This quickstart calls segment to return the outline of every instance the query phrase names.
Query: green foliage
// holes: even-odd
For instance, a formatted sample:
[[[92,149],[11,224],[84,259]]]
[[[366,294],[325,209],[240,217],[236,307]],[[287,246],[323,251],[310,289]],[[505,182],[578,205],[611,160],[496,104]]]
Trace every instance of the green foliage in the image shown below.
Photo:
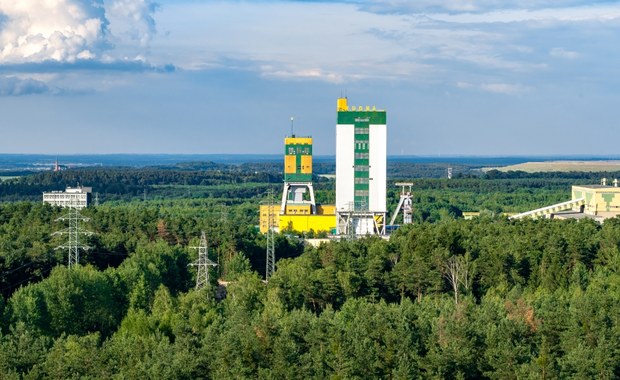
[[[5,378],[13,378],[18,379],[22,376],[27,373],[36,365],[44,361],[48,350],[52,343],[51,338],[39,334],[35,331],[27,327],[23,322],[12,325],[7,335],[0,337],[0,373]]]
[[[492,214],[502,211],[521,211],[567,198],[568,183],[589,178],[548,177],[490,173],[483,178],[419,179],[414,186],[416,224],[402,227],[387,240],[376,238],[330,242],[314,249],[294,236],[276,235],[276,271],[267,284],[264,280],[265,237],[256,231],[258,198],[265,187],[254,187],[253,182],[266,179],[242,167],[245,178],[234,179],[231,173],[204,173],[200,180],[221,181],[214,184],[188,182],[193,194],[205,194],[205,199],[187,197],[184,181],[196,172],[190,167],[159,174],[155,171],[117,173],[116,180],[178,198],[111,203],[82,211],[90,220],[87,228],[97,233],[89,243],[94,249],[82,255],[84,266],[64,269],[65,253],[53,250],[60,243],[49,235],[59,227],[51,222],[63,213],[60,209],[29,202],[0,204],[0,280],[3,296],[0,300],[0,378],[136,378],[169,379],[218,378],[396,378],[518,379],[523,378],[619,378],[620,370],[620,219],[610,219],[601,225],[593,221],[524,220],[514,221]],[[211,273],[226,282],[194,291],[194,271],[188,264],[196,259],[196,253],[186,247],[196,245],[202,230],[208,235],[210,257],[220,265]],[[469,221],[458,218],[461,211],[482,209],[493,211]],[[449,274],[451,262],[460,265],[456,275],[457,300]],[[333,197],[332,183],[328,179],[321,183],[324,199]],[[92,177],[111,174],[103,170]]]
[[[122,305],[117,302],[116,290],[108,273],[96,271],[93,267],[78,267],[71,270],[61,267],[57,267],[48,278],[36,284],[32,284],[18,290],[11,298],[7,306],[7,319],[11,325],[24,324],[28,329],[46,335],[57,337],[63,334],[85,334],[91,332],[100,332],[104,335],[109,335],[114,331],[124,312]]]

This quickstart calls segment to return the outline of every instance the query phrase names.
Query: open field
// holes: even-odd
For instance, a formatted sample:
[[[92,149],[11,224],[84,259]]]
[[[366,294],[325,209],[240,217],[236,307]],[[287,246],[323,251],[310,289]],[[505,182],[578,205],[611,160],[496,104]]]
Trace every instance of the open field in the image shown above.
[[[555,161],[533,162],[529,162],[501,167],[492,167],[484,168],[483,171],[488,171],[494,169],[504,172],[512,171],[537,172],[607,172],[620,171],[620,160],[606,160],[602,161]]]

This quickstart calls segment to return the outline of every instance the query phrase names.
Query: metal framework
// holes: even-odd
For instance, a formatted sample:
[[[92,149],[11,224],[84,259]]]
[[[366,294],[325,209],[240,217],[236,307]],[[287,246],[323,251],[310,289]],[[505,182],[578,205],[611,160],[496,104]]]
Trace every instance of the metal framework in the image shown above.
[[[390,225],[394,225],[394,223],[401,209],[402,209],[403,213],[403,224],[412,224],[412,199],[411,195],[413,183],[396,183],[395,186],[401,186],[401,190],[400,199],[397,207],[390,221]]]
[[[311,214],[316,214],[316,202],[312,182],[285,182],[281,199],[280,214],[282,215],[286,214],[286,207],[289,202],[297,205],[301,204],[310,205],[311,209]],[[304,196],[307,192],[309,195],[309,200],[304,200]]]
[[[266,236],[266,264],[265,281],[268,281],[273,274],[275,270],[275,235],[273,226],[274,224],[274,215],[272,211],[274,206],[273,193],[270,191],[268,194],[268,203],[269,207],[268,218],[268,228]]]
[[[216,263],[209,259],[208,254],[208,245],[205,232],[203,230],[201,234],[200,245],[197,247],[189,247],[198,250],[198,260],[190,265],[197,267],[196,284],[196,290],[199,290],[209,285],[209,266],[217,267]]]
[[[349,211],[341,211],[337,213],[337,227],[340,232],[340,235],[353,239],[359,236],[372,234],[383,235],[385,234],[385,213],[381,212],[365,211],[359,211],[351,210]]]
[[[84,217],[80,214],[76,204],[74,204],[69,206],[69,212],[63,216],[56,219],[56,221],[68,221],[69,227],[61,231],[57,231],[52,235],[67,235],[68,237],[66,244],[56,247],[56,249],[68,249],[68,267],[71,268],[74,266],[79,264],[80,256],[80,249],[85,251],[92,248],[86,245],[80,244],[80,235],[90,236],[94,233],[84,230],[80,228],[80,222],[85,222],[91,219]]]

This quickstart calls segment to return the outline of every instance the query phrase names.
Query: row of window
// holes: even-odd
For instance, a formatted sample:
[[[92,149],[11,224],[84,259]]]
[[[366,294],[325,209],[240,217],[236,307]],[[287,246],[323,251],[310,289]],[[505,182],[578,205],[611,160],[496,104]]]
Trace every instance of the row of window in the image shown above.
[[[311,148],[309,147],[289,147],[288,146],[286,155],[311,155]]]
[[[60,193],[62,194],[45,194],[43,195],[44,199],[82,199],[80,198],[86,199],[87,196],[84,194],[64,194]]]

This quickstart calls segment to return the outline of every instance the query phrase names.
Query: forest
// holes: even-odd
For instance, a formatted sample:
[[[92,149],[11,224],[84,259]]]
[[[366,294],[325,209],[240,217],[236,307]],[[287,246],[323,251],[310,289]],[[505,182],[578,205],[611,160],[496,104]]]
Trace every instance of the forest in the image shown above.
[[[198,163],[187,168],[85,169],[30,175],[3,182],[0,210],[0,372],[2,379],[144,378],[149,379],[238,378],[282,379],[419,378],[496,379],[527,378],[620,378],[620,219],[609,219],[601,225],[591,220],[507,220],[500,212],[519,212],[570,198],[570,184],[597,183],[602,174],[562,173],[529,174],[491,172],[474,176],[464,175],[452,179],[404,177],[392,172],[390,181],[407,180],[414,183],[414,224],[401,227],[387,240],[374,237],[332,241],[315,249],[294,233],[276,235],[276,271],[267,283],[264,279],[265,238],[257,230],[259,205],[268,189],[278,190],[282,184],[277,172],[238,167],[201,168]],[[62,187],[78,182],[100,192],[101,204],[83,210],[83,229],[94,233],[83,240],[91,249],[81,252],[80,266],[66,268],[67,251],[56,249],[67,238],[53,234],[67,226],[59,219],[68,211],[40,203],[40,190],[53,184]],[[211,286],[195,290],[195,248],[202,230],[208,236],[210,259],[219,264],[211,273]],[[317,196],[325,202],[333,201],[333,181],[319,178]],[[463,211],[484,211],[472,221],[460,218]],[[390,185],[390,205],[397,202],[398,187]],[[135,192],[130,196],[111,186],[115,183]]]

